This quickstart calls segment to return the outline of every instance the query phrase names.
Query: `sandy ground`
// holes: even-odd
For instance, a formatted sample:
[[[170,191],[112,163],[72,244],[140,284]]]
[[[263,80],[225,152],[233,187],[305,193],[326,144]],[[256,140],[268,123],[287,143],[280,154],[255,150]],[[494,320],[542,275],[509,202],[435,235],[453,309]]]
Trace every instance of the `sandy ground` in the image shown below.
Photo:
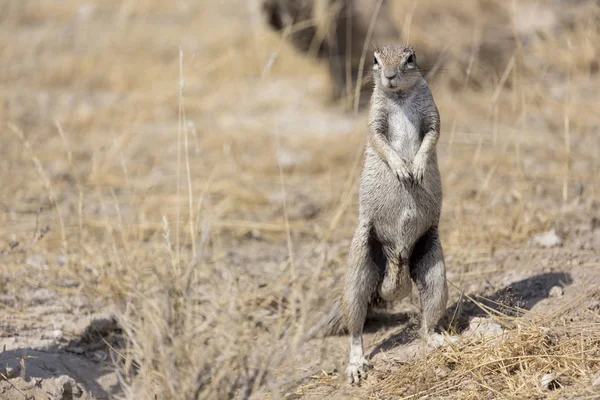
[[[527,62],[510,76],[516,80],[498,94],[498,82],[477,88],[457,87],[448,73],[431,84],[444,122],[438,154],[446,192],[441,227],[450,288],[443,347],[425,352],[416,335],[419,321],[417,293],[366,326],[365,345],[375,368],[361,388],[345,384],[346,336],[331,336],[292,346],[277,323],[282,315],[299,317],[299,333],[322,315],[340,288],[357,211],[357,176],[365,136],[366,114],[350,115],[328,101],[328,80],[323,66],[296,53],[264,27],[254,3],[228,1],[220,6],[183,1],[167,6],[158,1],[136,2],[10,2],[0,2],[5,15],[0,21],[0,171],[2,178],[0,254],[0,363],[2,399],[93,399],[138,398],[131,377],[162,383],[167,364],[145,356],[152,347],[149,314],[135,314],[150,297],[176,293],[180,286],[168,280],[176,239],[196,270],[190,281],[199,283],[188,297],[210,302],[230,319],[216,326],[251,330],[247,344],[230,339],[232,351],[268,355],[268,380],[253,391],[255,397],[310,398],[400,398],[399,392],[381,392],[385,376],[459,343],[477,348],[480,339],[517,331],[527,320],[551,328],[572,324],[593,331],[600,327],[600,163],[598,76],[590,64],[599,51],[587,42],[575,42],[568,80],[564,60],[552,54],[566,44],[538,38],[556,29],[557,10],[548,6],[537,26],[520,20],[520,26],[533,26],[528,46],[542,66],[555,61],[546,71],[527,75]],[[590,362],[567,394],[600,398],[600,363]],[[182,52],[190,177],[177,149],[181,104],[180,47]],[[187,348],[174,346],[179,332],[161,342],[180,367]],[[592,37],[592,28],[583,24],[565,36]],[[200,366],[211,352],[200,347],[189,350]],[[196,223],[190,236],[187,222],[175,226],[180,213]],[[426,385],[418,383],[403,395],[418,397]],[[192,398],[182,376],[178,398]],[[561,396],[540,386],[538,399]],[[502,117],[494,117],[488,106],[495,97]],[[518,398],[519,387],[506,387],[505,398]],[[228,332],[209,327],[207,335],[227,337]],[[194,188],[192,206],[188,205],[187,184]],[[482,398],[482,386],[473,386],[473,398]],[[498,321],[497,315],[510,316],[512,323]],[[177,176],[183,177],[181,193],[176,186]],[[592,345],[588,357],[600,358]],[[221,296],[209,301],[211,288]],[[275,54],[272,70],[264,70]],[[491,399],[504,397],[491,390]]]
[[[19,313],[5,317],[0,345],[5,349],[1,355],[3,373],[12,378],[1,383],[2,399],[24,399],[20,391],[41,398],[71,399],[70,393],[81,393],[73,398],[106,399],[122,394],[111,357],[111,346],[122,347],[121,330],[109,312],[97,312],[101,305],[94,306],[82,297],[65,296],[54,290],[28,287],[17,296],[3,296],[2,304],[13,309],[18,304]],[[551,316],[576,302],[576,313],[583,312],[598,316],[600,311],[599,274],[600,230],[584,229],[587,233],[579,233],[573,244],[568,240],[561,248],[543,249],[535,245],[499,251],[489,260],[472,263],[467,272],[456,272],[450,259],[448,276],[453,294],[447,313],[456,317],[458,287],[495,309],[503,308],[505,313],[518,306],[520,317]],[[287,362],[295,366],[295,375],[279,377],[294,398],[345,398],[359,395],[343,381],[348,339],[334,336],[313,340],[298,349]],[[398,364],[414,362],[422,355],[422,344],[417,336],[418,320],[418,302],[414,297],[383,312],[381,317],[366,324],[365,351],[374,364],[376,373],[385,373]],[[460,312],[461,332],[452,339],[467,341],[477,332],[482,335],[498,336],[500,326],[492,320],[487,312],[463,299],[464,307]],[[241,247],[230,254],[233,265],[260,262],[247,254],[271,254],[265,246]],[[323,376],[330,382],[322,383]]]

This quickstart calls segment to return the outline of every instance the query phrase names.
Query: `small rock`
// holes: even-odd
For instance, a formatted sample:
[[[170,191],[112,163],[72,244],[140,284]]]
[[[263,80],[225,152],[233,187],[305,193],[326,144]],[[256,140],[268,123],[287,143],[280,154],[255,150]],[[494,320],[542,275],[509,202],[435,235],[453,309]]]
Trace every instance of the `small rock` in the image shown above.
[[[42,334],[42,339],[54,339],[56,340],[62,338],[63,334],[62,330],[56,330],[48,332]]]
[[[504,332],[504,330],[499,324],[488,318],[479,317],[475,317],[470,320],[469,326],[469,330],[472,332],[473,336],[481,338],[484,337],[490,337],[502,335]]]
[[[6,305],[10,307],[13,307],[16,300],[15,296],[7,295],[2,294],[1,296],[0,294],[0,304],[2,304]]]
[[[97,362],[101,362],[106,360],[108,357],[107,353],[103,351],[95,351],[92,355],[92,359]]]
[[[541,381],[541,385],[544,390],[554,390],[560,387],[560,385],[558,381],[557,380],[558,374],[554,373],[556,372],[552,372],[546,374],[542,376]]]
[[[19,375],[20,369],[19,365],[14,367],[6,367],[5,370],[5,374],[4,374],[8,380],[9,379],[15,378]]]
[[[12,379],[18,377],[21,369],[21,367],[19,363],[19,360],[15,359],[14,359],[7,361],[4,367],[5,368],[0,368],[0,372],[7,378],[5,379]]]
[[[36,377],[30,377],[30,378],[26,383],[25,387],[28,389],[41,388],[44,381],[44,378]]]
[[[43,267],[48,265],[46,261],[42,256],[38,255],[32,255],[28,257],[27,257],[25,262],[27,266],[34,267]]]
[[[65,350],[67,351],[76,354],[82,354],[84,353],[84,349],[80,347],[70,347]]]
[[[555,298],[559,298],[563,296],[563,288],[559,286],[554,286],[550,289],[549,294],[549,296]]]
[[[311,158],[310,153],[306,152],[289,151],[281,149],[277,152],[277,160],[279,164],[282,169],[288,169],[296,167],[306,163],[310,162]]]
[[[563,242],[561,238],[559,237],[554,229],[542,234],[535,235],[533,238],[534,243],[544,248],[551,248],[558,247],[562,246]]]
[[[67,259],[64,255],[61,255],[56,257],[56,261],[57,265],[62,266],[66,265]]]
[[[46,379],[44,383],[44,390],[54,396],[53,398],[62,400],[66,400],[80,397],[83,393],[82,389],[77,383],[74,379],[66,375],[62,375],[54,379]]]
[[[429,336],[428,344],[434,348],[438,348],[442,346],[450,344],[454,344],[458,342],[459,338],[458,336],[453,336],[440,334],[438,333],[434,333]]]
[[[254,229],[249,231],[244,235],[245,238],[253,240],[259,240],[259,241],[263,239],[262,233],[258,230]]]
[[[30,301],[34,304],[39,304],[47,302],[55,298],[57,293],[50,289],[46,288],[40,288],[35,291],[30,297]]]

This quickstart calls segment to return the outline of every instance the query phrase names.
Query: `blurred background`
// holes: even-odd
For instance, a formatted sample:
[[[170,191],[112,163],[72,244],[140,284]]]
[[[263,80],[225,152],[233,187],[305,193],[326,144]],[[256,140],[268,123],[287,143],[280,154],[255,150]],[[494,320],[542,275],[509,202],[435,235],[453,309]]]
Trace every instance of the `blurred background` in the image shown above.
[[[599,152],[600,148],[600,3],[594,0],[463,0],[459,2],[436,0],[221,0],[95,0],[0,0],[0,306],[0,337],[4,398],[66,398],[68,391],[83,398],[365,398],[372,397],[517,398],[556,395],[539,383],[543,374],[556,373],[554,388],[565,396],[595,396],[600,388],[600,292]],[[365,142],[373,45],[388,43],[412,44],[439,109],[443,125],[438,150],[444,190],[441,232],[452,296],[443,330],[463,337],[473,318],[487,318],[508,334],[488,341],[468,341],[415,359],[405,351],[418,325],[418,296],[388,310],[390,323],[366,331],[366,353],[375,360],[375,370],[362,388],[350,388],[343,382],[347,344],[344,336],[300,340],[341,291],[349,244],[357,222],[359,179]]]

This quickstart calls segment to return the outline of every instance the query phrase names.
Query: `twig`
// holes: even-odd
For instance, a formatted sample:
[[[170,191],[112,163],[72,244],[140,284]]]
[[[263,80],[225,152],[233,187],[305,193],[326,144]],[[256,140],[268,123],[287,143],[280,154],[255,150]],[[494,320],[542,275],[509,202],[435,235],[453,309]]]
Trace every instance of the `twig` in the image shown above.
[[[23,395],[26,400],[30,397],[22,391],[7,378],[7,376],[2,373],[0,373],[0,376],[8,383],[17,391],[22,395]]]

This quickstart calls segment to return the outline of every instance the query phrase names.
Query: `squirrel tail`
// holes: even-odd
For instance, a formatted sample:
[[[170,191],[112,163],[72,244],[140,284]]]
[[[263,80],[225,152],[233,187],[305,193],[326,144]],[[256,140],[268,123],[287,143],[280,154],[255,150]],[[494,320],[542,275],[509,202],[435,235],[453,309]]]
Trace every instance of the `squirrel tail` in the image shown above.
[[[309,340],[319,335],[327,336],[332,335],[337,335],[343,333],[346,329],[343,318],[341,307],[339,299],[333,303],[326,314],[314,325],[310,329],[304,337],[304,340]]]

